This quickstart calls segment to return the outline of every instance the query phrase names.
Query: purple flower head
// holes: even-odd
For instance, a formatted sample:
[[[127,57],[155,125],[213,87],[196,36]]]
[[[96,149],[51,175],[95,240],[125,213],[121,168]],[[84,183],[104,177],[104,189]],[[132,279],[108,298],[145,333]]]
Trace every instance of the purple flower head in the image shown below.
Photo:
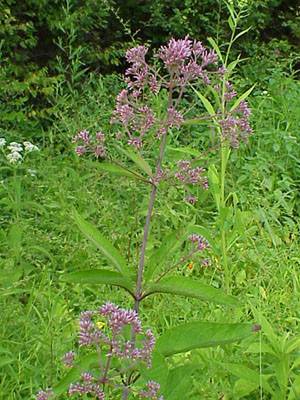
[[[79,346],[88,346],[96,344],[99,342],[100,338],[104,340],[105,340],[105,338],[101,331],[97,327],[93,321],[92,319],[96,314],[95,312],[91,311],[86,311],[82,313],[81,312],[79,323]]]
[[[142,45],[140,45],[138,46],[127,50],[126,54],[126,58],[127,62],[135,64],[144,64],[145,62],[145,57],[149,49]]]
[[[183,39],[175,40],[174,38],[170,40],[166,46],[161,47],[158,53],[159,58],[163,61],[167,69],[172,72],[184,64],[184,63],[191,55],[192,46],[192,42],[187,36]]]
[[[104,400],[104,393],[98,383],[95,383],[95,379],[91,374],[87,373],[83,373],[81,376],[81,380],[80,382],[72,383],[69,387],[69,388],[68,392],[69,396],[77,395],[81,396],[85,394],[90,394],[94,396],[96,396],[96,398],[100,400]]]
[[[90,136],[89,131],[85,130],[83,130],[78,133],[78,134],[74,136],[73,141],[74,142],[82,141],[86,144],[88,144],[90,140]]]
[[[154,400],[163,400],[163,396],[158,397],[158,393],[160,389],[160,384],[154,381],[148,381],[146,385],[146,388],[148,389],[140,391],[139,396],[142,398],[146,398]]]
[[[180,160],[177,164],[178,170],[175,174],[175,177],[180,181],[185,184],[197,185],[201,185],[205,190],[207,187],[207,179],[203,174],[205,173],[205,169],[201,167],[197,167],[193,168],[192,169],[190,161],[186,160]]]
[[[190,204],[195,205],[197,201],[197,198],[195,196],[189,195],[184,199]]]
[[[226,90],[225,94],[224,95],[225,99],[228,101],[232,100],[235,96],[236,98],[237,93],[234,89],[233,84],[227,81],[225,84]]]
[[[105,149],[102,145],[99,145],[94,148],[94,153],[96,158],[105,158],[106,154],[106,150]]]
[[[75,149],[75,151],[78,156],[82,156],[86,154],[93,154],[97,158],[102,157],[100,158],[105,158],[106,154],[106,150],[104,144],[105,140],[105,136],[103,132],[98,132],[94,135],[90,135],[90,134],[87,130],[83,130],[78,134],[74,137],[73,142],[80,143]]]
[[[165,178],[165,174],[163,170],[161,169],[159,169],[156,173],[156,175],[151,178],[150,177],[150,182],[155,185],[158,185],[160,181],[164,179]]]
[[[44,391],[40,391],[37,393],[36,400],[47,400],[51,398],[54,394],[53,390],[50,388],[49,388]]]
[[[201,263],[203,267],[207,268],[208,267],[212,264],[211,263],[209,259],[203,259]]]
[[[75,355],[75,352],[71,351],[67,352],[63,357],[62,360],[63,364],[67,367],[73,367]]]
[[[120,333],[126,325],[131,325],[135,333],[142,333],[141,323],[136,312],[133,310],[128,310],[122,309],[116,306],[111,303],[107,303],[101,307],[99,311],[100,315],[107,317],[109,325],[111,329],[114,336]]]
[[[218,59],[217,56],[217,55],[214,50],[205,50],[202,54],[202,67],[206,67],[207,65],[216,63]]]
[[[87,148],[84,146],[77,146],[75,149],[75,151],[78,156],[82,156],[83,155],[87,152]]]
[[[104,143],[105,139],[105,136],[103,132],[97,132],[96,135],[96,140],[101,143]]]
[[[179,112],[173,107],[169,107],[167,111],[168,111],[167,120],[167,126],[170,127],[180,127],[184,120],[182,114]]]
[[[90,373],[86,372],[85,372],[81,374],[81,378],[84,382],[88,383],[92,382],[94,378],[93,377]]]
[[[199,251],[202,251],[208,248],[209,246],[209,244],[205,238],[197,234],[191,234],[188,238],[192,243],[196,245],[196,249]]]

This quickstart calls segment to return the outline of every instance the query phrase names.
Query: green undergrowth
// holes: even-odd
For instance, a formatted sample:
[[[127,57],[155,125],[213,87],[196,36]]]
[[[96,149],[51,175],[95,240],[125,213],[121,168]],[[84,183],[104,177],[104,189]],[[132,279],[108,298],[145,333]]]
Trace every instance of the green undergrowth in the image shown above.
[[[39,135],[42,151],[31,162],[22,166],[16,179],[9,168],[1,167],[0,294],[1,323],[0,330],[0,398],[11,400],[31,399],[39,388],[53,385],[65,372],[60,362],[62,355],[73,347],[76,339],[76,320],[81,310],[94,309],[109,299],[125,307],[131,306],[129,296],[126,302],[118,289],[101,286],[82,286],[64,283],[61,278],[64,273],[93,268],[109,267],[109,264],[81,234],[72,219],[71,212],[74,207],[102,231],[114,244],[133,266],[137,263],[142,224],[146,213],[145,194],[150,188],[138,182],[110,176],[100,171],[96,163],[78,160],[72,152],[71,138],[80,129],[110,131],[109,118],[119,84],[116,76],[107,79],[91,77],[81,94],[59,97],[55,109],[56,117],[51,129]],[[300,83],[286,76],[276,76],[264,87],[257,87],[251,98],[254,132],[249,143],[232,152],[227,177],[227,192],[232,194],[232,219],[228,228],[231,233],[236,229],[240,232],[230,251],[229,257],[232,273],[232,293],[239,298],[240,305],[234,309],[209,304],[193,299],[187,302],[179,297],[168,298],[164,295],[147,299],[142,308],[142,319],[145,325],[156,329],[157,336],[167,328],[183,322],[197,319],[220,322],[233,322],[253,321],[261,324],[261,316],[265,317],[280,339],[286,335],[293,337],[298,334],[300,317],[299,281],[299,154],[300,110],[299,105]],[[186,358],[198,364],[199,371],[194,372],[193,386],[190,390],[189,399],[268,399],[285,398],[272,396],[265,387],[262,398],[258,387],[248,393],[231,364],[239,364],[265,374],[273,374],[270,383],[275,392],[280,379],[277,365],[270,355],[246,351],[260,340],[268,344],[268,332],[264,330],[250,341],[215,349],[198,350],[173,359],[173,363],[182,364]],[[195,207],[182,202],[183,192],[163,186],[158,198],[149,249],[160,243],[168,233],[193,221],[217,235],[216,212],[210,191],[203,195]],[[198,259],[190,270],[186,263],[177,267],[178,273],[201,279],[205,282],[219,288],[223,288],[223,275],[215,253],[210,251],[211,266],[204,268]],[[214,145],[208,129],[199,127],[186,129],[184,138],[174,136],[172,146],[182,143],[201,152]],[[206,167],[213,163],[218,166],[218,154],[213,150],[204,162]],[[174,163],[179,156],[170,151],[166,162]],[[23,140],[14,132],[10,134],[10,140]],[[235,227],[233,220],[239,214],[241,220]],[[286,383],[287,388],[295,380],[292,375]],[[35,176],[30,175],[28,168],[36,170]]]

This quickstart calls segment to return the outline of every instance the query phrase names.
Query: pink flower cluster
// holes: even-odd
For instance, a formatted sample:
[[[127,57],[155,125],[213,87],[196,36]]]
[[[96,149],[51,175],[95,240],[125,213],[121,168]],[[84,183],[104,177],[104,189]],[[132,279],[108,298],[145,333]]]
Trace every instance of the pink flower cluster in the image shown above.
[[[178,170],[175,174],[175,177],[180,181],[185,184],[197,185],[201,185],[203,189],[207,189],[208,188],[208,184],[207,177],[203,175],[205,173],[205,169],[201,167],[197,167],[193,168],[192,169],[191,162],[187,160],[180,160],[177,164]]]
[[[129,361],[131,370],[141,362],[150,367],[152,354],[155,344],[155,337],[150,329],[144,331],[137,314],[134,310],[128,310],[120,308],[112,303],[107,302],[97,311],[86,311],[81,313],[79,321],[79,347],[96,347],[98,351],[101,347],[101,352],[105,353],[107,359],[114,357],[120,360],[126,359],[126,366]],[[100,374],[97,378],[88,372],[82,373],[80,381],[70,384],[68,393],[70,396],[77,395],[91,394],[100,400],[104,400],[104,393],[101,386],[109,382],[110,386],[114,386],[114,379],[115,374],[110,375],[108,367],[104,365],[100,367]],[[159,389],[159,385],[154,383],[147,384],[147,390],[142,392],[141,396],[150,398],[157,399],[156,394]],[[71,351],[64,355],[63,362],[67,367],[74,367],[75,352]],[[36,400],[49,400],[54,394],[51,388],[46,390],[38,392]],[[150,393],[155,393],[155,396],[150,397]],[[132,333],[136,338],[132,341]],[[100,317],[102,321],[96,320]]]
[[[198,252],[199,251],[203,251],[208,248],[209,248],[209,244],[207,240],[203,237],[197,234],[191,234],[188,238],[195,246]]]
[[[96,399],[100,400],[104,400],[105,398],[104,392],[102,390],[96,379],[89,373],[86,372],[81,375],[81,381],[70,385],[69,390],[68,392],[69,396],[78,395],[90,394],[96,397]]]
[[[79,346],[104,345],[110,346],[108,355],[112,355],[117,357],[130,359],[133,361],[144,361],[149,367],[151,364],[151,356],[155,343],[155,339],[151,330],[143,332],[140,321],[136,312],[132,310],[124,310],[113,304],[108,302],[101,307],[98,312],[86,311],[81,314],[79,324],[80,328],[79,333]],[[140,341],[140,347],[135,346],[131,339],[126,340],[123,335],[125,326],[129,326],[136,335],[142,335],[143,337]],[[97,315],[106,318],[108,327],[110,330],[111,334],[106,333],[104,329],[100,329],[93,320]]]
[[[159,396],[158,391],[159,393],[160,387],[160,386],[157,382],[153,381],[148,381],[146,385],[146,390],[142,390],[139,394],[140,397],[142,398],[146,398],[154,400],[163,400],[163,396]]]
[[[75,151],[79,157],[85,154],[93,154],[97,158],[105,158],[106,154],[105,145],[105,136],[103,132],[98,132],[93,136],[90,135],[89,131],[83,130],[76,134],[73,138],[73,143],[76,143]]]
[[[237,108],[230,114],[224,119],[220,121],[220,125],[222,130],[222,135],[225,140],[228,140],[232,147],[236,148],[240,146],[239,145],[240,140],[247,142],[248,136],[252,134],[252,129],[249,122],[249,118],[251,111],[246,101],[241,101]]]
[[[36,397],[36,400],[47,400],[51,398],[53,395],[54,397],[54,392],[50,388],[43,391],[39,391]]]
[[[206,84],[210,83],[207,66],[217,63],[217,57],[213,50],[209,51],[198,41],[193,41],[187,37],[180,40],[171,39],[166,46],[162,46],[154,56],[163,62],[164,66],[168,73],[165,77],[158,78],[158,73],[147,63],[146,58],[148,48],[141,45],[131,49],[126,52],[126,59],[130,66],[125,73],[125,80],[127,87],[121,91],[117,97],[116,105],[111,122],[121,124],[123,127],[128,137],[128,144],[133,146],[138,149],[142,147],[144,137],[151,129],[155,129],[158,138],[165,134],[170,127],[180,127],[183,121],[183,117],[178,108],[179,101],[182,97],[184,90],[188,83],[200,78]],[[165,117],[157,116],[147,103],[151,100],[151,97],[159,92],[160,88],[166,88],[172,92],[177,92],[175,100],[168,104]]]
[[[172,85],[183,87],[195,79],[202,78],[205,84],[209,84],[210,82],[206,68],[208,65],[217,63],[217,54],[212,50],[207,50],[200,41],[192,40],[187,36],[183,39],[177,40],[171,39],[167,45],[160,48],[157,56],[163,61],[165,66],[172,78]]]

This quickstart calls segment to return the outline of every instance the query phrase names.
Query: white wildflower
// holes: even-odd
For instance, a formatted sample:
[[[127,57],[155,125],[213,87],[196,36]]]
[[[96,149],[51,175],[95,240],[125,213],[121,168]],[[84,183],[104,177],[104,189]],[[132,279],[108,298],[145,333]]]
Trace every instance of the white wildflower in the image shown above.
[[[20,162],[21,162],[22,158],[22,155],[17,151],[12,151],[11,153],[7,154],[7,156],[6,156],[8,161],[13,164]]]
[[[24,149],[23,148],[22,144],[15,142],[11,142],[7,147],[12,153],[15,152],[20,152]]]
[[[25,151],[28,152],[37,151],[40,149],[37,146],[28,141],[24,141],[26,142],[23,142],[24,148],[25,146]]]
[[[0,141],[0,147],[4,147],[6,143],[6,142],[5,138],[2,138],[1,136]]]

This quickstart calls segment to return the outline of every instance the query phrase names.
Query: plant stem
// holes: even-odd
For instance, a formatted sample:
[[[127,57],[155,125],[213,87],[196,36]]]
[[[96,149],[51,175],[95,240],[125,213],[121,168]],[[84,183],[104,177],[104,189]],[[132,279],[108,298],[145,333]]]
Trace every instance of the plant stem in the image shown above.
[[[224,271],[225,287],[227,293],[230,293],[231,289],[230,290],[231,272],[228,264],[227,243],[226,230],[225,225],[226,213],[224,213],[226,207],[225,190],[226,169],[230,153],[230,148],[226,142],[222,141],[221,146],[221,160],[220,183],[220,208],[219,212],[220,216],[221,241],[222,261]]]
[[[136,285],[135,300],[134,309],[138,314],[139,310],[139,305],[142,298],[142,293],[143,277],[145,261],[145,255],[148,239],[150,228],[152,214],[155,200],[157,192],[157,187],[154,183],[151,192],[149,201],[148,208],[144,229],[143,239],[141,248],[140,257],[138,268],[137,281]],[[162,163],[166,147],[167,141],[167,131],[162,137],[160,145],[159,154],[156,164],[155,176],[161,169]],[[173,100],[173,87],[172,82],[169,89],[168,102],[168,109],[172,106]],[[173,77],[171,75],[171,83]]]
[[[137,280],[135,302],[134,309],[138,314],[139,310],[139,304],[141,300],[142,292],[142,284],[144,268],[146,247],[147,245],[150,228],[151,218],[155,200],[157,192],[157,186],[153,185],[151,192],[149,201],[148,208],[144,229],[143,239],[142,243],[139,263]],[[166,146],[167,140],[167,134],[164,134],[161,141],[159,157],[156,166],[156,174],[161,168],[162,162]]]

